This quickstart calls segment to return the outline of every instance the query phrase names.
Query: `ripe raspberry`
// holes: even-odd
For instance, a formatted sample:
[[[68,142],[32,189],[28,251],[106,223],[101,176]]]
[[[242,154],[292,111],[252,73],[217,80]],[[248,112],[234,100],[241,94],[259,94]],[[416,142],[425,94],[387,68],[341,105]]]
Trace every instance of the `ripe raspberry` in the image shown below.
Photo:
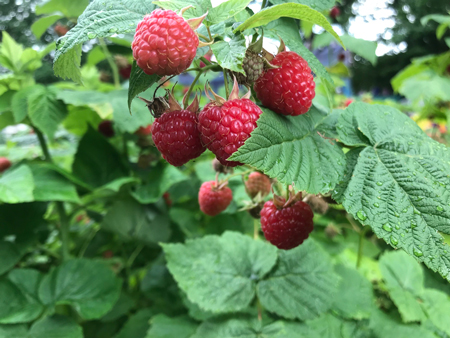
[[[109,120],[103,120],[98,126],[98,131],[103,135],[108,138],[110,138],[114,136],[115,134],[115,132],[113,128],[113,121]]]
[[[186,109],[181,109],[181,108],[170,93],[169,100],[169,104],[171,108],[160,117],[156,118],[152,126],[152,138],[155,145],[165,159],[171,164],[175,166],[180,166],[201,155],[206,149],[201,142],[200,134],[197,128],[198,121],[198,117],[196,113],[198,110],[198,98],[196,97],[191,105]]]
[[[65,25],[62,25],[59,23],[55,25],[54,30],[56,34],[60,37],[66,35],[69,30],[69,27]]]
[[[315,85],[312,74],[307,62],[295,52],[288,51],[279,53],[271,62],[270,64],[281,67],[276,69],[268,69],[255,83],[254,87],[257,96],[264,106],[279,114],[296,116],[307,112],[312,104],[312,100],[315,95]]]
[[[263,197],[269,194],[271,189],[271,182],[269,178],[265,175],[261,173],[257,172],[254,172],[250,174],[248,179],[245,183],[246,190],[248,194],[251,198],[255,197],[260,193],[262,197]]]
[[[235,78],[235,83],[231,94],[228,101],[217,96],[218,100],[208,103],[204,108],[199,115],[199,129],[203,144],[216,155],[217,159],[225,166],[234,167],[243,164],[236,161],[226,161],[249,138],[251,133],[257,126],[256,122],[259,118],[262,111],[257,105],[247,98],[238,98],[239,89]]]
[[[151,131],[152,125],[150,124],[145,127],[139,127],[135,134],[139,136],[147,136],[151,134]]]
[[[198,196],[200,208],[202,212],[210,216],[215,216],[222,212],[228,207],[232,200],[232,192],[230,188],[226,186],[217,185],[215,181],[209,181],[203,183],[199,191],[199,195]]]
[[[266,239],[272,244],[276,246],[280,249],[288,250],[298,246],[306,240],[313,229],[313,213],[309,205],[301,201],[296,202],[290,206],[278,209],[273,201],[268,201],[265,204],[261,212],[261,226]]]
[[[132,66],[130,65],[127,66],[123,68],[120,68],[119,71],[120,75],[125,79],[129,79],[131,74],[132,68]]]
[[[347,107],[354,102],[353,101],[352,99],[347,99],[345,102],[345,106]]]
[[[341,13],[339,8],[335,6],[336,7],[333,7],[330,11],[330,16],[332,19],[336,19]]]
[[[0,173],[2,173],[11,167],[12,164],[10,160],[5,157],[0,157]]]
[[[146,15],[142,21],[137,26],[136,32],[132,44],[133,56],[136,61],[138,66],[148,75],[156,74],[161,76],[179,74],[186,70],[190,65],[195,57],[197,48],[199,45],[199,40],[193,29],[191,28],[190,23],[171,10],[166,10],[156,9],[150,15]]]

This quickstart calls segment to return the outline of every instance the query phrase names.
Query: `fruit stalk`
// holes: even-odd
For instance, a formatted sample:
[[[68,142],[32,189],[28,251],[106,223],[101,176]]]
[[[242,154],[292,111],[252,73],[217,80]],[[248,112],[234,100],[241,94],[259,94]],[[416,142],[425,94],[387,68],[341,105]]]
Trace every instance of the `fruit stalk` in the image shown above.
[[[119,70],[112,56],[109,51],[103,38],[99,38],[99,43],[105,56],[107,61],[111,68],[113,73],[113,76],[114,84],[116,88],[120,88]]]

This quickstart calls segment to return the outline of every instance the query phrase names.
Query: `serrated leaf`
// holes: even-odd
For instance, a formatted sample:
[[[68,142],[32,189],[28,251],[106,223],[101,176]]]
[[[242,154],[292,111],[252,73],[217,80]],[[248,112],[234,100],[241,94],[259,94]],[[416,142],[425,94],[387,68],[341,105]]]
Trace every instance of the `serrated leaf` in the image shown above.
[[[327,118],[327,114],[320,111],[313,106],[307,113],[300,116],[292,117],[282,116],[262,107],[263,113],[257,122],[258,127],[252,132],[251,136],[245,143],[230,159],[251,165],[272,177],[276,177],[282,184],[295,184],[296,189],[313,194],[330,192],[338,182],[344,171],[345,157],[340,147],[331,139],[327,139],[322,135],[321,130],[328,128],[324,123]]]
[[[49,14],[55,12],[59,12],[63,13],[65,17],[70,18],[76,18],[83,13],[84,10],[89,3],[89,0],[80,0],[76,1],[68,0],[49,0],[43,4],[36,6],[36,14],[38,15],[45,14]]]
[[[225,21],[230,18],[236,15],[245,9],[252,0],[229,0],[223,2],[219,5],[210,9],[207,19],[211,24],[216,24]]]
[[[56,15],[51,15],[42,17],[37,20],[31,25],[31,29],[36,38],[40,39],[42,35],[46,32],[46,30],[58,20],[62,18],[63,18],[63,16],[59,14],[54,14]]]
[[[178,13],[182,9],[191,6],[193,7],[187,10],[183,14],[183,18],[187,19],[200,17],[212,9],[212,5],[210,0],[169,0],[167,1],[153,1],[153,5],[154,4],[164,9],[169,9],[174,11]],[[206,19],[208,21],[209,14]]]
[[[124,324],[122,328],[113,338],[145,338],[148,330],[150,326],[150,319],[152,316],[154,311],[151,309],[142,309],[130,317],[126,323]]]
[[[74,80],[76,82],[81,83],[80,63],[81,59],[81,44],[89,40],[99,37],[108,37],[118,33],[126,33],[134,31],[138,23],[147,14],[151,13],[156,7],[152,4],[152,0],[94,0],[88,6],[81,16],[77,19],[77,25],[70,30],[66,35],[58,40],[54,63],[54,71],[57,76]]]
[[[31,327],[26,338],[62,338],[60,337],[69,338],[83,338],[83,330],[81,326],[79,326],[75,320],[69,317],[60,315],[56,315],[51,317],[47,317],[41,320],[34,323]]]
[[[31,121],[34,125],[51,139],[52,139],[59,125],[67,115],[67,110],[65,104],[61,101],[57,100],[55,92],[47,87],[39,86],[39,90],[34,90],[27,96],[28,106],[28,115]]]
[[[15,325],[0,325],[0,338],[22,338],[26,337],[27,333],[27,325],[25,324],[19,324]]]
[[[336,312],[341,316],[350,319],[359,319],[369,318],[373,304],[373,295],[372,286],[369,280],[362,276],[357,270],[346,267],[342,265],[338,265],[335,269],[336,273],[342,278],[337,291],[332,308]]]
[[[143,205],[131,199],[125,200],[118,200],[114,203],[105,216],[101,225],[103,229],[117,233],[124,240],[133,241],[140,241],[147,244],[157,243],[161,241],[167,241],[171,233],[168,215],[162,213],[153,206],[149,205]]]
[[[247,308],[254,297],[256,281],[268,273],[275,263],[277,258],[276,248],[266,243],[255,241],[244,235],[232,232],[225,232],[221,237],[215,236],[206,236],[200,239],[192,240],[187,240],[185,244],[162,244],[165,253],[168,267],[180,287],[187,295],[190,301],[198,304],[202,309],[214,312],[223,312],[236,311]]]
[[[403,249],[418,260],[425,263],[428,267],[450,280],[450,256],[438,230],[449,235],[450,203],[450,152],[447,147],[431,139],[408,117],[392,107],[354,102],[340,117],[337,126],[341,142],[349,146],[356,146],[347,155],[348,168],[340,184],[334,192],[334,197],[361,223],[370,225],[376,235],[395,247]]]
[[[24,253],[22,251],[19,245],[15,243],[10,242],[1,240],[0,243],[0,275],[8,271],[14,267],[19,261]]]
[[[110,311],[120,296],[121,282],[115,275],[111,269],[102,262],[84,259],[73,259],[62,264],[45,276],[40,285],[39,290],[39,296],[43,303],[48,306],[54,306],[58,304],[68,304],[74,307],[82,318],[87,319],[96,319],[100,318]]]
[[[41,85],[32,85],[34,86],[27,87],[16,92],[12,98],[11,103],[11,109],[16,123],[20,123],[27,117],[29,109],[29,103],[28,98],[31,94],[36,93],[41,93],[43,86]]]
[[[161,78],[157,74],[149,75],[145,74],[141,68],[137,66],[136,61],[133,61],[131,73],[129,81],[128,98],[128,107],[131,114],[131,105],[134,98],[140,93],[146,90],[152,86],[156,82]]]
[[[334,273],[330,258],[312,239],[309,239],[301,245],[294,249],[287,251],[279,250],[279,259],[277,264],[271,273],[258,284],[257,290],[258,298],[264,308],[281,316],[291,319],[297,318],[301,320],[311,319],[325,312],[331,307],[333,300],[333,295],[336,291],[339,277]]]
[[[6,172],[1,176],[0,181],[0,201],[6,203],[17,203],[30,202],[34,200],[33,192],[34,186],[34,182],[32,173],[29,167],[25,165],[21,165],[21,166],[11,169]]]
[[[159,314],[151,319],[150,323],[151,327],[146,336],[146,338],[190,338],[195,332],[198,326],[198,324],[187,317],[179,317],[171,318],[166,316],[162,314]]]
[[[321,13],[309,7],[310,6],[294,3],[285,3],[283,4],[277,5],[266,8],[257,13],[248,19],[236,28],[235,32],[257,27],[265,25],[281,17],[288,17],[313,23],[320,26],[335,37],[338,42],[345,48],[345,47],[341,40],[328,21]]]
[[[270,2],[274,4],[293,3],[291,2],[306,5],[320,12],[328,10],[334,6],[336,1],[332,0],[273,0]]]
[[[246,50],[246,44],[245,37],[241,34],[236,34],[228,41],[220,41],[215,43],[211,45],[211,49],[214,54],[215,55],[220,66],[229,70],[245,74],[242,65]]]
[[[427,315],[429,319],[436,327],[444,332],[448,335],[450,335],[450,323],[448,319],[450,315],[450,299],[448,295],[440,291],[427,289],[422,296],[422,306]]]
[[[37,293],[38,288],[42,275],[37,271],[29,269],[18,269],[11,271],[7,278],[0,280],[0,290],[1,298],[4,303],[0,310],[0,323],[4,324],[19,323],[24,323],[37,319],[44,309],[44,308],[38,298]]]
[[[388,290],[389,294],[397,307],[401,315],[404,322],[423,321],[426,316],[419,302],[424,289],[424,279],[423,272],[420,266],[412,257],[401,251],[385,253],[380,260],[380,268]]]

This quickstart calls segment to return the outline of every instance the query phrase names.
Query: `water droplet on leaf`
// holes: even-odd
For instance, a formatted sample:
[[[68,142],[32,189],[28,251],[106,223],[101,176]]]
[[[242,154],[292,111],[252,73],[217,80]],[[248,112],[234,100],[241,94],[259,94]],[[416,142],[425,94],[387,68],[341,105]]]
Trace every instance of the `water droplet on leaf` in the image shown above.
[[[365,212],[361,210],[357,212],[357,217],[362,221],[366,220],[367,219],[367,215],[364,213]]]
[[[392,232],[392,227],[387,223],[383,225],[383,229],[388,232]]]
[[[414,247],[413,252],[416,257],[420,257],[423,256],[423,252],[420,250],[416,248],[415,249]]]

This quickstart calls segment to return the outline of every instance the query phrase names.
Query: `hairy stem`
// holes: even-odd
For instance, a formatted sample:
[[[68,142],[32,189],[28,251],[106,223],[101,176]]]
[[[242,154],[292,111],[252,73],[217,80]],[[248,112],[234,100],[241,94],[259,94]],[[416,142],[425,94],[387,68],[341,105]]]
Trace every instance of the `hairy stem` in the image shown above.
[[[229,89],[227,77],[226,71],[227,70],[223,69],[224,84],[225,86],[226,96],[227,100],[229,96]]]
[[[203,72],[199,71],[191,84],[186,95],[187,99],[189,100],[192,90],[195,85]]]
[[[99,43],[105,56],[108,63],[112,70],[113,74],[113,76],[114,84],[116,88],[120,88],[120,84],[119,71],[117,66],[111,54],[108,49],[104,39],[103,38],[99,38]]]

